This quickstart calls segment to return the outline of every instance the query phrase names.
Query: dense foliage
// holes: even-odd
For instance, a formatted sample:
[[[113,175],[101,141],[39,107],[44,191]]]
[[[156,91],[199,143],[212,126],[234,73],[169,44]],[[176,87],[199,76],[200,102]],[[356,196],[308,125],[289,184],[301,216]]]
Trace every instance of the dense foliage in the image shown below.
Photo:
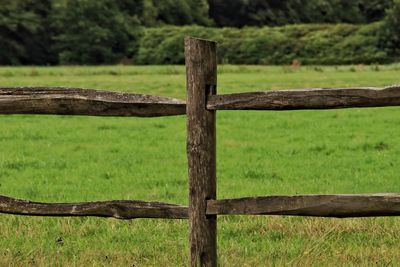
[[[394,59],[400,55],[399,10],[399,0],[241,0],[230,1],[226,0],[18,0],[9,1],[0,0],[0,64],[5,65],[96,64],[111,64],[123,61],[148,64],[182,63],[182,39],[184,35],[191,35],[218,40],[221,45],[220,58],[222,62],[249,64],[285,64],[296,59],[309,64],[330,64],[387,62]],[[308,25],[299,25],[271,28],[271,26],[303,23]],[[330,26],[320,23],[342,23],[337,26]],[[219,29],[214,27],[237,27]],[[170,25],[185,26],[179,28]],[[253,28],[248,26],[256,26],[261,28]]]
[[[145,26],[157,26],[162,24],[181,25],[188,25],[193,24],[204,25],[208,25],[212,24],[211,20],[208,16],[209,7],[207,0],[144,0],[144,13],[142,16],[142,21]]]
[[[387,16],[384,21],[382,28],[381,35],[381,44],[382,48],[386,49],[391,56],[400,56],[400,0],[395,0],[393,8],[389,11]]]
[[[60,32],[54,37],[57,42],[56,48],[59,54],[59,59],[61,64],[95,64],[114,63],[126,56],[132,56],[138,39],[138,28],[139,22],[134,12],[127,12],[133,9],[126,9],[119,6],[125,4],[124,1],[104,0],[91,1],[83,0],[70,0],[61,4],[55,8],[57,14],[57,28]]]
[[[277,27],[266,27],[260,28],[250,27],[241,29],[233,28],[209,28],[196,26],[153,28],[147,29],[141,41],[136,63],[145,64],[180,64],[184,62],[183,52],[183,37],[191,35],[216,40],[219,44],[218,56],[220,62],[232,64],[291,64],[294,60],[306,64],[331,64],[386,63],[390,61],[386,53],[378,47],[379,40],[380,22],[362,26],[343,24],[331,25],[327,24],[323,25],[314,24],[310,25],[292,25]]]
[[[54,63],[56,60],[51,52],[52,42],[50,34],[50,21],[49,16],[51,8],[51,0],[42,0],[38,1],[32,0],[15,0],[11,1],[5,0],[0,0],[0,64],[14,65],[21,64],[47,64]]]
[[[355,24],[372,22],[380,20],[384,17],[386,9],[391,6],[393,0],[294,0],[287,0],[283,1],[277,0],[238,0],[234,1],[218,0],[210,0],[210,16],[215,22],[217,26],[243,27],[244,26],[283,25],[297,23],[351,23]]]

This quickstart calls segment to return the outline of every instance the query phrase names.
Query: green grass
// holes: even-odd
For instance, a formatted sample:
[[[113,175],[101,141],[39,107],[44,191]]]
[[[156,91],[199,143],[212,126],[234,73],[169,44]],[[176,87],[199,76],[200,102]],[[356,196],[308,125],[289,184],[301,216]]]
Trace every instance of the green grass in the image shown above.
[[[81,201],[119,199],[145,200],[187,204],[188,194],[185,142],[185,116],[152,119],[49,116],[0,116],[0,194],[37,201]],[[399,192],[400,150],[400,108],[280,112],[220,111],[217,118],[218,150],[218,198],[225,198],[277,194]],[[47,218],[0,215],[0,266],[48,266],[186,266],[188,261],[188,221],[148,220],[119,221],[112,219],[88,218]],[[253,216],[221,217],[218,221],[218,244],[219,262],[221,266],[307,265],[400,265],[398,234],[400,230],[400,218],[334,219]],[[46,67],[0,68],[0,86],[70,86],[105,89],[185,98],[185,75],[183,66],[164,66],[134,67],[116,66],[112,67]],[[224,66],[219,67],[219,93],[314,87],[383,86],[399,83],[400,65],[384,66],[288,67]]]

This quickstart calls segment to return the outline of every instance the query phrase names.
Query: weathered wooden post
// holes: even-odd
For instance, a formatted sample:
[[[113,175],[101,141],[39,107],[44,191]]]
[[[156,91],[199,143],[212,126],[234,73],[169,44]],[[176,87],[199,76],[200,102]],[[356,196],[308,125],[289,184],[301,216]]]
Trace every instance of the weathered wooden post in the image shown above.
[[[206,205],[207,199],[216,199],[216,120],[215,111],[210,111],[206,109],[206,100],[208,95],[216,94],[217,76],[216,43],[211,41],[193,38],[185,38],[185,55],[187,79],[187,149],[189,172],[189,215],[190,247],[190,266],[217,266],[216,239],[216,231],[217,223],[215,215],[210,216],[206,216]]]

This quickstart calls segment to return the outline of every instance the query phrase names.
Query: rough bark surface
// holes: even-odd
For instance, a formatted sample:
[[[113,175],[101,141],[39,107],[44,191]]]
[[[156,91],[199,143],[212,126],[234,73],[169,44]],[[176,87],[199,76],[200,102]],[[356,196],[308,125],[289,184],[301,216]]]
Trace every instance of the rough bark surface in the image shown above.
[[[286,90],[259,92],[230,94],[224,95],[218,95],[210,96],[207,103],[208,110],[290,110],[313,109],[329,109],[346,108],[367,107],[400,106],[400,86],[393,86],[382,89],[376,88],[359,88],[337,89],[313,89],[291,90]]]
[[[395,194],[383,193],[381,194],[341,195],[316,195],[294,196],[279,196],[253,197],[237,199],[215,200],[209,200],[207,207],[207,214],[214,215],[214,214],[223,215],[286,215],[301,216],[334,217],[340,218],[353,217],[395,216],[400,216],[400,194]]]
[[[150,117],[163,116],[182,115],[186,113],[186,107],[185,102],[176,99],[163,97],[135,94],[112,92],[89,89],[67,88],[19,87],[21,88],[0,88],[0,114],[30,114],[79,115],[102,116],[127,116]]]
[[[118,219],[154,218],[177,219],[188,219],[188,208],[183,206],[157,202],[131,201],[126,200],[122,201],[102,201],[94,202],[72,203],[46,203],[34,202],[2,196],[0,196],[0,213],[35,216],[84,216],[107,217],[112,217]]]
[[[217,266],[216,243],[216,216],[206,216],[206,211],[207,199],[216,199],[216,153],[215,112],[206,110],[206,100],[208,96],[216,93],[217,72],[216,55],[216,43],[210,41],[192,38],[185,38],[185,53],[187,73],[187,145],[189,180],[189,207],[190,249],[190,266]]]

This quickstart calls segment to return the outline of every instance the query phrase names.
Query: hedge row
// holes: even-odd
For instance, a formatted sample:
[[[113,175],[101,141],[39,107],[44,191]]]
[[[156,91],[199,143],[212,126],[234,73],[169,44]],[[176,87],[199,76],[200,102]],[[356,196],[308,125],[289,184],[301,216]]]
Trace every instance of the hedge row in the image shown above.
[[[147,28],[141,38],[138,52],[135,60],[135,64],[184,64],[183,45],[183,37],[190,36],[211,39],[219,42],[218,57],[220,63],[233,64],[290,64],[296,60],[304,64],[326,65],[391,63],[395,60],[379,47],[379,38],[381,22],[371,24],[365,25],[335,24],[325,24],[291,25],[279,27],[264,27],[260,28],[250,27],[240,29],[234,28],[211,28],[196,26],[186,26],[182,27],[170,26],[159,28]]]

